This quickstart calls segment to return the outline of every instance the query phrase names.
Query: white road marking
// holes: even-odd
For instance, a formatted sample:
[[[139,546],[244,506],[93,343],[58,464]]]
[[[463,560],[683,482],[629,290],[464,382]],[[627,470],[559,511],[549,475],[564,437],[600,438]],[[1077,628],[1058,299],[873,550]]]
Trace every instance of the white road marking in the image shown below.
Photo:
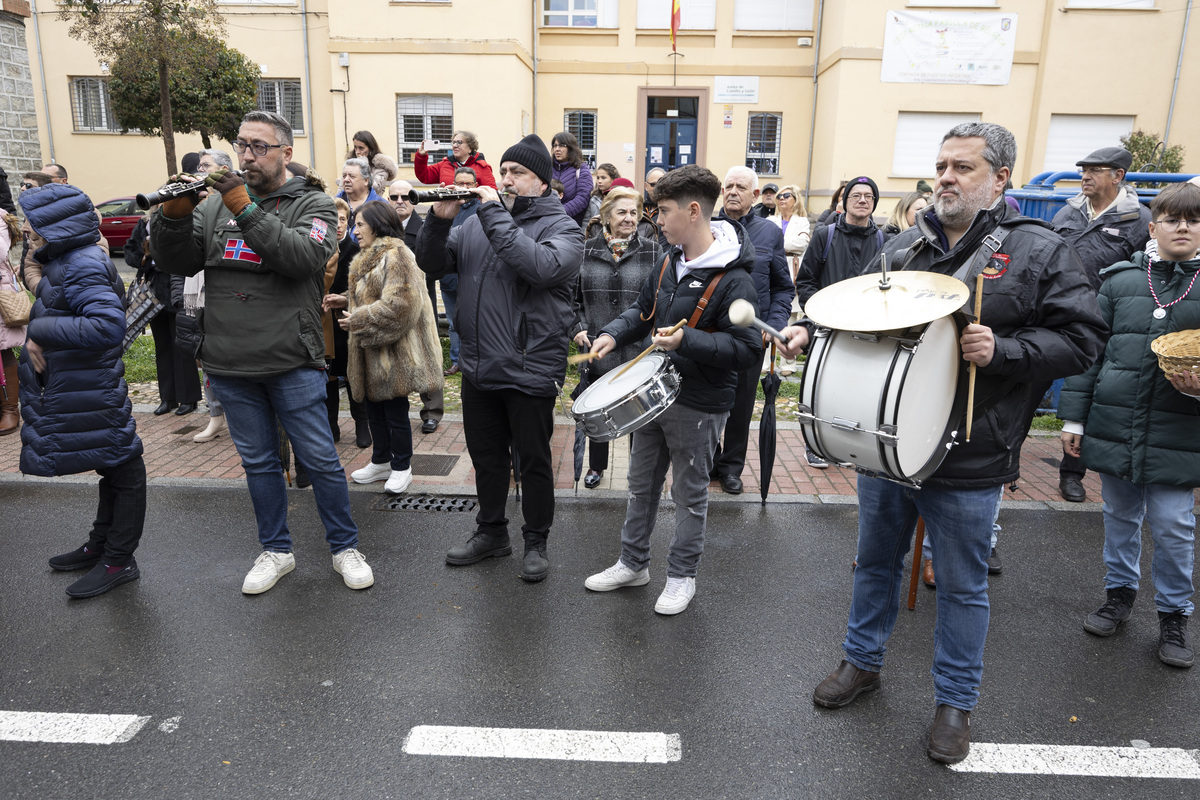
[[[1017,774],[1062,775],[1200,780],[1200,751],[1177,748],[1115,747],[972,743],[967,759],[949,768],[957,771]]]
[[[165,733],[174,733],[179,727],[182,716],[175,716],[167,719],[158,726],[158,731]]]
[[[651,732],[630,732],[442,726],[416,726],[408,733],[403,746],[404,753],[423,755],[570,760],[647,763],[666,763],[681,760],[681,744],[679,735]]]
[[[134,737],[149,720],[150,716],[28,712],[0,711],[0,741],[17,741],[90,744],[111,744],[127,742]]]

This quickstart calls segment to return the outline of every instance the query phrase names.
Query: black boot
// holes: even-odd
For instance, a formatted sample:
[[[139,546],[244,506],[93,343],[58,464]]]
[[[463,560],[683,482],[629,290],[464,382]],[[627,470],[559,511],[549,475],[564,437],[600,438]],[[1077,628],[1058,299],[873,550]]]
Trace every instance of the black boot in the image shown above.
[[[297,488],[307,488],[312,485],[309,475],[304,467],[298,459],[295,463],[295,484]]]
[[[527,541],[520,576],[524,580],[528,582],[538,582],[544,579],[548,574],[550,565],[546,555],[546,545],[544,541],[538,542],[531,542]]]
[[[1084,629],[1093,635],[1105,637],[1110,636],[1115,633],[1119,626],[1130,617],[1133,605],[1137,595],[1137,590],[1126,586],[1107,589],[1107,602],[1094,613],[1090,614],[1085,618]]]
[[[447,553],[445,558],[446,564],[459,566],[473,564],[488,558],[510,556],[512,551],[510,540],[507,534],[496,536],[477,532],[465,543],[452,548]]]

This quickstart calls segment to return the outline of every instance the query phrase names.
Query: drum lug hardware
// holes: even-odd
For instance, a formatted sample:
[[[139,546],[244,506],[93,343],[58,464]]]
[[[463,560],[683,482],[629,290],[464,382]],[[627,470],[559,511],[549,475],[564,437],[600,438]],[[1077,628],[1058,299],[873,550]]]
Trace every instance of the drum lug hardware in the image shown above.
[[[851,332],[851,336],[853,339],[865,341],[873,343],[877,343],[881,340],[878,334],[863,332]]]
[[[854,431],[859,429],[859,424],[857,421],[834,417],[832,421],[828,424],[837,429],[847,431]]]
[[[898,443],[897,427],[893,425],[883,425],[875,434],[884,444],[892,447],[896,447]]]

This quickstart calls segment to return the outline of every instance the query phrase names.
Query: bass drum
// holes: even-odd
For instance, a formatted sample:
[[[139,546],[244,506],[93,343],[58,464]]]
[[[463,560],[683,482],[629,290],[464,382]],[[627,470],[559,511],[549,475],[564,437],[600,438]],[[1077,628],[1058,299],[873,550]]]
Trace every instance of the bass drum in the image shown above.
[[[952,446],[965,406],[965,398],[958,399],[959,376],[962,365],[958,329],[951,315],[903,330],[867,333],[819,328],[809,352],[802,379],[800,417],[806,446],[828,461],[854,466],[865,473],[916,486],[936,471]]]
[[[591,440],[602,442],[611,441],[638,429],[664,412],[677,399],[682,379],[666,354],[655,352],[647,355],[618,377],[625,366],[616,367],[595,381],[577,398],[572,407],[572,414],[578,425]]]

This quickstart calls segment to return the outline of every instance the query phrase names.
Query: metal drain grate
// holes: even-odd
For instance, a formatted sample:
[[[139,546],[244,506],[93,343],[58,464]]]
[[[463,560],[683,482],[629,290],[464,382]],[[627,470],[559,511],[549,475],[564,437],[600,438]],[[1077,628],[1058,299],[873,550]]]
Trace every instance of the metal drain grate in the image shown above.
[[[411,496],[402,495],[400,496],[386,496],[376,501],[372,506],[372,510],[393,511],[457,512],[473,511],[478,503],[474,498],[449,498],[423,495]]]
[[[424,454],[414,454],[411,459],[411,468],[414,475],[429,476],[449,476],[461,457],[456,455],[432,454],[422,453]]]

